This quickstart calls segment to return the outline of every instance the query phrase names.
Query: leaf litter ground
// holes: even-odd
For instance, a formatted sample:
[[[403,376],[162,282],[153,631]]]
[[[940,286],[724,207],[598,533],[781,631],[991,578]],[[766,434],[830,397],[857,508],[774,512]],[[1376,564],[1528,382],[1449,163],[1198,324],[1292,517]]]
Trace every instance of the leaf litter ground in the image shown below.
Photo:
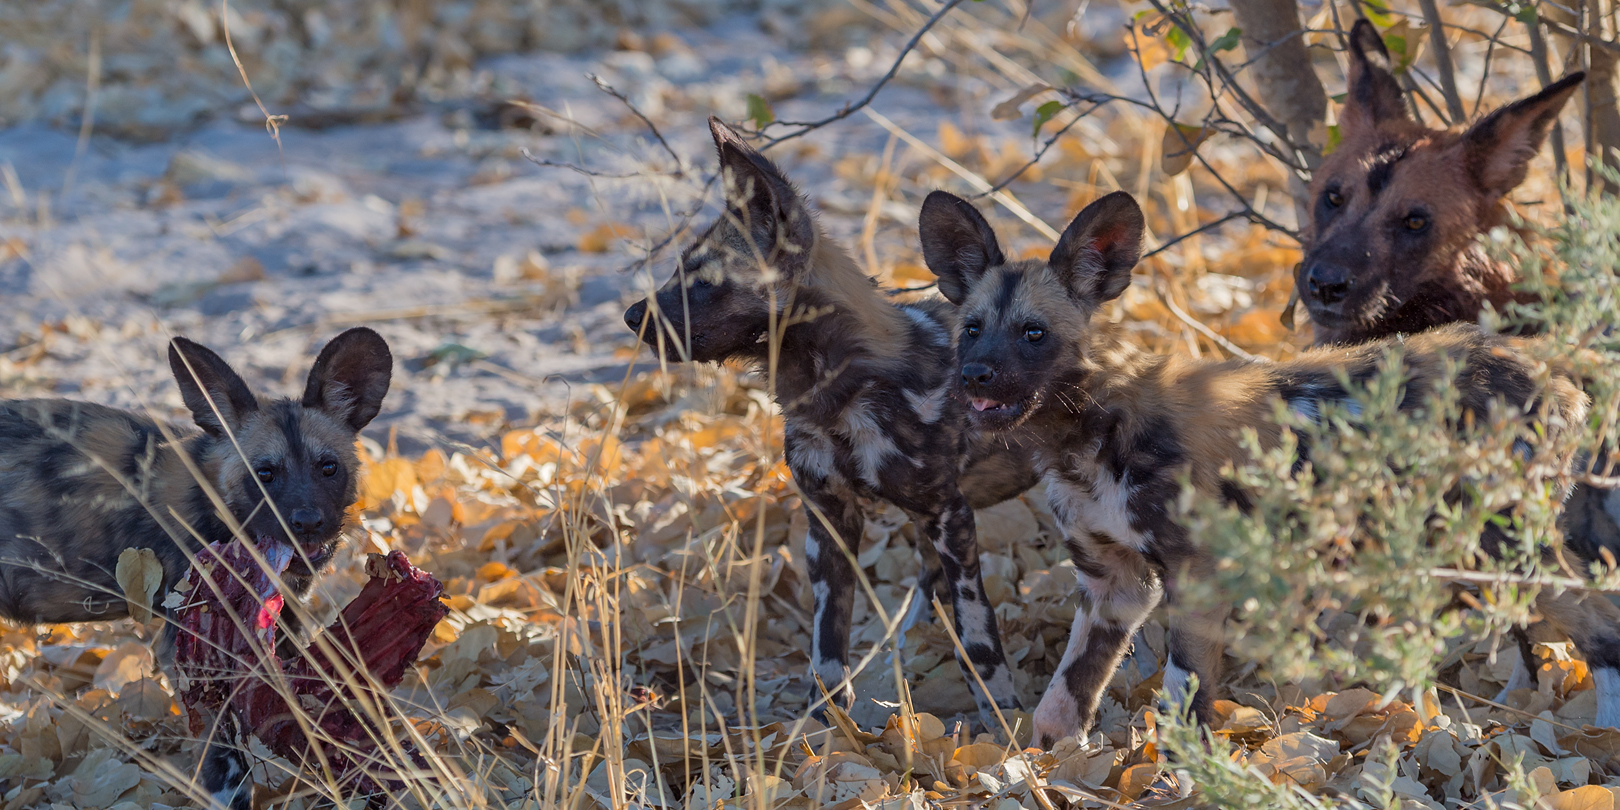
[[[802,558],[803,517],[770,440],[780,429],[763,391],[728,371],[637,375],[621,393],[599,386],[565,420],[504,435],[500,453],[369,457],[358,514],[365,531],[349,555],[400,549],[444,581],[451,610],[394,696],[439,755],[481,763],[490,799],[516,808],[537,798],[523,775],[561,755],[571,758],[577,790],[601,805],[778,807],[1041,806],[1198,806],[1199,797],[1153,781],[1166,757],[1157,742],[1154,697],[1164,656],[1164,625],[1149,621],[1104,699],[1098,727],[1083,749],[1070,740],[1050,752],[1026,751],[1029,715],[1009,713],[1019,744],[980,728],[948,634],[937,620],[912,629],[903,658],[906,699],[899,701],[883,617],[862,597],[854,620],[859,704],[828,727],[805,718],[809,609]],[[1515,759],[1556,809],[1612,807],[1620,791],[1620,732],[1587,728],[1596,710],[1591,675],[1566,642],[1548,637],[1537,644],[1541,687],[1510,693],[1500,707],[1466,696],[1494,695],[1510,674],[1507,655],[1492,657],[1489,643],[1458,644],[1447,661],[1449,690],[1416,706],[1352,686],[1271,684],[1240,662],[1229,665],[1217,732],[1237,762],[1312,792],[1373,798],[1373,783],[1388,784],[1405,808],[1460,806],[1500,790]],[[123,624],[6,631],[2,650],[10,719],[0,730],[5,807],[135,808],[186,804],[150,763],[165,758],[184,771],[193,756],[184,720],[148,649]],[[1033,706],[1059,658],[1074,611],[1074,572],[1038,492],[979,513],[986,589],[995,603],[1024,705]],[[903,607],[917,575],[910,527],[897,512],[874,505],[857,557],[871,591],[891,618]],[[322,592],[327,613],[360,589],[363,566],[340,565]],[[288,764],[269,758],[259,773],[275,796],[297,790]],[[1374,755],[1389,743],[1402,752],[1393,772]]]

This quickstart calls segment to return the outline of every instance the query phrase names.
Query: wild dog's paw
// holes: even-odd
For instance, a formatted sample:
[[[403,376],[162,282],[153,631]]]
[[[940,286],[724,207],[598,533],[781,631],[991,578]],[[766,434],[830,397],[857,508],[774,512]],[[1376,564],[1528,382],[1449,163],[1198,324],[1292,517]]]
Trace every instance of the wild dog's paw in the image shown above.
[[[1079,701],[1064,688],[1060,680],[1055,678],[1035,710],[1032,721],[1034,729],[1033,740],[1035,745],[1045,750],[1051,750],[1059,741],[1069,737],[1079,737],[1089,723],[1089,718],[1082,717]]]
[[[813,664],[810,673],[810,702],[812,706],[821,705],[811,713],[819,721],[826,722],[824,706],[829,704],[836,705],[847,711],[853,707],[855,699],[854,691],[849,679],[849,668],[841,662],[830,660]]]

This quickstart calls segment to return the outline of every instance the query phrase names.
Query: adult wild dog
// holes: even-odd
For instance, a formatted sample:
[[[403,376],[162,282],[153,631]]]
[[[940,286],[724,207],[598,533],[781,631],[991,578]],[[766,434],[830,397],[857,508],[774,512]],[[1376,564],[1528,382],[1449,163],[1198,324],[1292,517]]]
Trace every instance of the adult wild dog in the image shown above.
[[[1585,76],[1574,72],[1531,96],[1498,109],[1467,129],[1448,131],[1428,128],[1412,119],[1383,42],[1370,22],[1359,20],[1349,36],[1348,94],[1340,117],[1341,143],[1314,174],[1310,187],[1313,216],[1301,236],[1307,253],[1296,271],[1296,290],[1311,316],[1316,344],[1351,344],[1398,333],[1415,333],[1447,322],[1474,321],[1487,303],[1501,311],[1507,303],[1523,299],[1511,286],[1520,279],[1516,269],[1487,255],[1478,237],[1496,226],[1510,224],[1504,197],[1520,184],[1561,110]]]
[[[235,371],[214,352],[185,338],[175,337],[169,346],[169,364],[200,433],[168,431],[146,415],[71,400],[0,400],[0,617],[27,623],[59,623],[116,619],[127,615],[127,604],[113,574],[124,549],[152,549],[164,569],[159,594],[166,594],[184,577],[201,545],[230,542],[239,532],[262,548],[290,544],[294,559],[283,578],[288,590],[302,597],[319,569],[331,559],[357,492],[356,434],[377,415],[389,385],[393,360],[385,341],[371,329],[353,328],[336,337],[319,353],[300,399],[259,400]],[[249,806],[251,784],[240,753],[212,744],[204,756],[202,785],[219,803],[236,809]],[[172,652],[177,624],[167,625],[158,655],[165,663]]]
[[[990,699],[1003,708],[1017,705],[993,610],[982,587],[973,508],[1006,500],[1037,483],[1020,449],[1004,444],[970,451],[961,402],[953,395],[956,375],[952,339],[953,307],[939,299],[895,305],[816,224],[813,209],[773,164],[716,118],[709,125],[718,152],[726,198],[726,212],[683,251],[673,276],[652,296],[628,308],[625,322],[668,361],[721,361],[734,358],[773,373],[775,398],[785,418],[784,455],[805,502],[809,525],[805,555],[814,601],[810,673],[847,706],[855,697],[848,683],[850,622],[857,575],[850,561],[864,530],[860,498],[881,498],[903,509],[915,523],[925,560],[937,551],[937,562],[926,565],[907,624],[916,619],[938,580],[947,588],[967,661],[959,661],[986,717]],[[971,664],[990,692],[982,695],[967,667]],[[966,475],[962,471],[971,454],[977,462]]]
[[[1201,495],[1243,505],[1248,497],[1220,474],[1224,465],[1244,459],[1239,433],[1248,427],[1273,446],[1282,434],[1272,409],[1279,399],[1305,418],[1317,418],[1325,402],[1353,402],[1337,374],[1364,381],[1377,373],[1394,339],[1348,348],[1315,350],[1287,363],[1189,361],[1138,351],[1093,316],[1103,303],[1123,293],[1139,255],[1144,219],[1133,198],[1119,191],[1090,204],[1068,227],[1047,260],[1003,261],[993,230],[968,202],[937,191],[926,200],[920,221],[924,256],[946,295],[960,305],[959,355],[961,395],[970,402],[970,420],[982,430],[1015,431],[1031,448],[1080,576],[1082,601],[1065,654],[1034,716],[1036,740],[1046,745],[1086,729],[1134,631],[1162,598],[1171,606],[1164,688],[1172,693],[1186,689],[1189,673],[1198,675],[1199,688],[1189,704],[1201,722],[1210,721],[1225,609],[1199,611],[1176,603],[1187,584],[1212,574],[1216,560],[1170,515],[1184,475]],[[1540,415],[1552,431],[1581,423],[1586,397],[1570,380],[1556,377],[1546,397],[1539,395],[1532,365],[1507,349],[1509,339],[1457,324],[1403,340],[1407,407],[1420,407],[1450,359],[1465,368],[1455,381],[1464,408],[1484,416],[1498,400]],[[1603,597],[1544,596],[1537,608],[1573,638],[1599,674],[1599,723],[1620,723],[1620,611]]]
[[[1296,289],[1311,317],[1316,345],[1352,344],[1396,333],[1413,333],[1451,322],[1475,322],[1488,304],[1500,312],[1509,302],[1529,300],[1528,294],[1512,289],[1521,276],[1515,267],[1489,256],[1478,238],[1495,226],[1510,224],[1504,198],[1526,177],[1528,163],[1538,153],[1558,115],[1585,76],[1574,72],[1535,94],[1494,111],[1469,128],[1449,131],[1427,128],[1412,119],[1381,38],[1369,21],[1356,22],[1350,33],[1348,91],[1340,122],[1343,141],[1314,174],[1311,186],[1314,213],[1301,237],[1308,250],[1296,273]],[[1571,494],[1561,526],[1571,547],[1596,560],[1604,548],[1620,556],[1620,492],[1579,484]],[[1528,639],[1520,635],[1520,660],[1503,693],[1530,683]],[[1606,476],[1615,473],[1605,461],[1595,471]]]

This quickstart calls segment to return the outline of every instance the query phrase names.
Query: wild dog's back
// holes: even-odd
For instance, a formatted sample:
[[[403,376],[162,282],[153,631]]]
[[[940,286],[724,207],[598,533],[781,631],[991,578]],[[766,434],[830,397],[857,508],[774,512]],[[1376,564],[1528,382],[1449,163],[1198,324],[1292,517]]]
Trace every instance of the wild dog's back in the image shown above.
[[[172,516],[178,516],[204,537],[218,537],[225,531],[207,501],[193,503],[202,488],[186,485],[192,480],[171,440],[200,439],[194,430],[162,429],[156,422],[138,414],[88,403],[63,400],[0,401],[0,614],[25,622],[67,622],[117,618],[124,614],[123,597],[107,564],[126,548],[150,548],[158,553],[170,580],[189,565],[178,543],[197,548],[189,532]]]

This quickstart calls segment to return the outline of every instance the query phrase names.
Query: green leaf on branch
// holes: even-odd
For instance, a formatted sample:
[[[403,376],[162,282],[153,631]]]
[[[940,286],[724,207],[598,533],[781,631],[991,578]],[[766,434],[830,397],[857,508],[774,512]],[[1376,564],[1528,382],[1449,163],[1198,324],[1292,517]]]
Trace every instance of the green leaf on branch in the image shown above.
[[[1387,3],[1382,0],[1363,0],[1363,5],[1367,18],[1375,25],[1381,29],[1386,29],[1395,24],[1395,17],[1390,13]]]
[[[747,118],[754,123],[756,129],[761,128],[775,121],[774,111],[768,101],[758,94],[748,94],[746,99],[747,107]]]
[[[1165,34],[1165,39],[1172,49],[1173,58],[1178,62],[1183,60],[1192,43],[1187,34],[1178,26],[1172,25]]]
[[[1392,58],[1392,72],[1398,75],[1405,73],[1415,61],[1423,45],[1423,39],[1409,27],[1408,21],[1403,19],[1383,32],[1382,39]]]
[[[1034,123],[1031,137],[1037,137],[1045,123],[1049,121],[1066,106],[1063,102],[1055,100],[1044,103],[1036,109],[1034,116]]]
[[[1232,27],[1224,34],[1209,44],[1205,56],[1235,49],[1239,45],[1242,32],[1240,28]],[[1205,64],[1205,58],[1200,58],[1193,71],[1202,71]]]

